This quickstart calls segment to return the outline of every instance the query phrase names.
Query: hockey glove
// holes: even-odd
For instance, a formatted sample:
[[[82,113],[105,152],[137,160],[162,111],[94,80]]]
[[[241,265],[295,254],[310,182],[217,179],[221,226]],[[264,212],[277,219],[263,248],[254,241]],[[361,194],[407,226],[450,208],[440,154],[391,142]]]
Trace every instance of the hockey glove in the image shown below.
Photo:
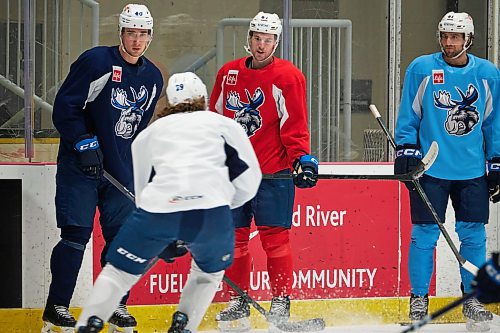
[[[415,170],[419,164],[422,158],[422,154],[420,151],[418,146],[414,144],[406,144],[402,145],[398,145],[396,148],[396,157],[394,165],[394,175],[410,173]]]
[[[185,255],[188,251],[186,247],[182,241],[176,241],[169,244],[158,257],[162,259],[168,263],[170,263],[174,262],[175,258],[177,258]]]
[[[494,203],[500,201],[500,157],[494,157],[492,160],[488,161],[488,169],[487,182],[488,184],[490,201]]]
[[[78,154],[78,162],[81,169],[85,174],[89,176],[94,178],[98,178],[102,176],[103,172],[103,155],[98,142],[97,137],[90,134],[85,134],[78,139],[74,145],[74,147]]]
[[[493,254],[492,258],[488,261],[481,267],[471,285],[477,290],[477,299],[481,302],[486,304],[489,303],[495,303],[500,302],[500,263],[499,252]]]
[[[317,182],[318,178],[318,162],[317,158],[311,155],[304,155],[294,161],[293,166],[294,171],[293,174],[293,180],[296,187],[301,188],[310,188],[315,186]]]

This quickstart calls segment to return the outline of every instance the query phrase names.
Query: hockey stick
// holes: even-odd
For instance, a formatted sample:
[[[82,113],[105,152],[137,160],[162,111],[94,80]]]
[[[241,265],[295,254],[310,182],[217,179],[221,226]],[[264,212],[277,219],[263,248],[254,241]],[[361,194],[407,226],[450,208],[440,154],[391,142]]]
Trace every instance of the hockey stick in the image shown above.
[[[433,142],[426,155],[421,160],[415,170],[406,174],[392,175],[375,175],[337,174],[317,174],[318,179],[335,179],[358,180],[386,180],[409,181],[414,181],[423,175],[425,171],[431,167],[437,157],[439,149],[437,143]],[[293,174],[264,174],[263,179],[286,179],[293,178]]]
[[[288,332],[306,332],[319,331],[325,329],[325,321],[321,318],[316,318],[293,322],[273,322],[269,317],[269,313],[259,304],[244,291],[225,275],[224,274],[223,280],[242,297],[264,316],[268,322],[275,325],[280,330]],[[135,195],[124,186],[116,179],[106,171],[104,171],[103,176],[123,194],[132,201],[135,201]],[[159,260],[159,258],[153,258],[146,267],[145,272],[152,268]]]
[[[400,333],[406,333],[414,331],[429,323],[440,316],[449,311],[453,309],[467,300],[476,296],[477,292],[478,291],[474,291],[474,292],[467,294],[460,298],[454,301],[440,309],[426,316],[422,319],[418,321],[413,323],[408,327]]]
[[[246,301],[251,304],[254,308],[264,316],[270,324],[272,324],[282,331],[291,332],[310,332],[323,330],[325,327],[325,323],[322,318],[318,318],[308,319],[299,321],[289,322],[277,322],[273,320],[269,316],[269,312],[267,311],[258,303],[252,298],[243,290],[231,280],[224,275],[224,281]]]
[[[417,191],[417,192],[427,209],[431,214],[434,220],[438,226],[446,241],[461,266],[475,276],[478,271],[478,267],[473,264],[465,259],[459,252],[450,237],[447,231],[422,187],[417,179],[413,179],[412,183]],[[396,145],[393,137],[391,133],[390,133],[381,119],[381,116],[377,109],[375,105],[371,104],[369,107],[373,115],[374,116],[384,132],[393,149],[396,149]]]

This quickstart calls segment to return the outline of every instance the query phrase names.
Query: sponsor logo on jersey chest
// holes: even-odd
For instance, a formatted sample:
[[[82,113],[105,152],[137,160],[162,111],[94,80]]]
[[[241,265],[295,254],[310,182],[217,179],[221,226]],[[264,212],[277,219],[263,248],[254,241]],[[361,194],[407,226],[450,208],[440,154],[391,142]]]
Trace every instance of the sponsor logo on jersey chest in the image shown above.
[[[112,81],[115,82],[121,82],[122,71],[122,67],[120,66],[113,66]]]
[[[433,70],[432,72],[433,80],[433,84],[444,84],[444,71],[442,70]]]
[[[238,72],[240,72],[237,70],[229,70],[226,79],[226,83],[229,85],[236,85],[237,81]]]

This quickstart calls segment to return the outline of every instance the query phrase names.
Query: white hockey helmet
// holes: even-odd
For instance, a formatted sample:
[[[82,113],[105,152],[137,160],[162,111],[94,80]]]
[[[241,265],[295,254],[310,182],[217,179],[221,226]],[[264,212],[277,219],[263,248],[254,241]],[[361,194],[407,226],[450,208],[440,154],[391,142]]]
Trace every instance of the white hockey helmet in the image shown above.
[[[441,39],[441,32],[458,33],[463,33],[465,41],[462,52],[461,51],[460,55],[468,49],[472,44],[474,36],[474,29],[473,20],[471,16],[465,12],[459,13],[451,12],[447,12],[441,20],[438,25],[437,38],[442,50]]]
[[[282,31],[282,24],[280,19],[278,15],[274,13],[266,13],[261,11],[252,19],[249,25],[247,36],[247,45],[243,47],[245,48],[246,52],[253,56],[250,49],[250,44],[251,32],[258,32],[263,33],[272,34],[276,35],[276,43],[272,52],[269,57],[262,61],[265,61],[273,55],[279,43]]]
[[[182,73],[177,73],[170,76],[166,90],[167,98],[169,105],[174,106],[183,103],[191,103],[195,99],[202,97],[205,99],[205,103],[207,103],[207,90],[206,86],[203,82],[195,73],[191,72],[184,72]]]
[[[278,15],[274,13],[266,13],[261,11],[252,19],[250,23],[248,31],[250,35],[250,31],[257,32],[272,34],[276,35],[279,41],[282,31],[282,26],[281,21]]]
[[[119,30],[121,34],[123,28],[148,29],[152,37],[153,31],[153,18],[150,13],[149,9],[145,5],[137,4],[129,4],[124,7],[122,12],[119,16]]]

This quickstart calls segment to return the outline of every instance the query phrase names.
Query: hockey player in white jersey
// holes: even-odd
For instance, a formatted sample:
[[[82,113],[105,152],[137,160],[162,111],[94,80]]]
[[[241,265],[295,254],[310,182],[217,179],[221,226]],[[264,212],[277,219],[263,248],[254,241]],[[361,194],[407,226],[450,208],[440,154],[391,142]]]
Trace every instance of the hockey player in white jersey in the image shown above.
[[[139,280],[150,260],[159,255],[167,245],[176,240],[183,241],[193,257],[189,277],[183,290],[178,308],[174,314],[169,333],[195,332],[213,298],[226,268],[233,262],[234,242],[234,226],[230,209],[238,207],[254,197],[260,184],[262,176],[258,161],[248,138],[241,126],[232,120],[212,112],[205,111],[207,103],[206,85],[193,73],[188,72],[171,75],[166,92],[168,104],[161,116],[138,136],[132,145],[132,153],[137,209],[123,225],[108,251],[107,264],[95,282],[94,287],[77,323],[77,332],[98,332],[109,318],[124,294]],[[156,172],[150,181],[151,169]]]
[[[395,133],[397,146],[395,165],[395,174],[401,174],[414,170],[421,156],[427,152],[432,141],[436,141],[440,148],[440,153],[432,167],[425,173],[420,182],[440,218],[444,222],[447,203],[451,199],[455,214],[455,228],[460,241],[460,255],[479,268],[486,262],[486,236],[485,225],[488,221],[489,199],[493,202],[500,201],[500,79],[499,70],[490,62],[468,53],[474,37],[474,27],[472,19],[467,13],[446,13],[438,25],[437,38],[442,52],[417,57],[409,66],[406,73],[401,102]],[[412,229],[409,257],[409,271],[411,286],[410,311],[409,317],[412,321],[421,320],[428,312],[428,292],[433,269],[433,257],[440,231],[415,190],[409,186],[411,203]],[[472,330],[488,330],[488,323],[493,315],[474,297],[464,303],[462,311],[467,320],[467,329]],[[474,291],[471,285],[474,275],[460,267],[463,294]]]

